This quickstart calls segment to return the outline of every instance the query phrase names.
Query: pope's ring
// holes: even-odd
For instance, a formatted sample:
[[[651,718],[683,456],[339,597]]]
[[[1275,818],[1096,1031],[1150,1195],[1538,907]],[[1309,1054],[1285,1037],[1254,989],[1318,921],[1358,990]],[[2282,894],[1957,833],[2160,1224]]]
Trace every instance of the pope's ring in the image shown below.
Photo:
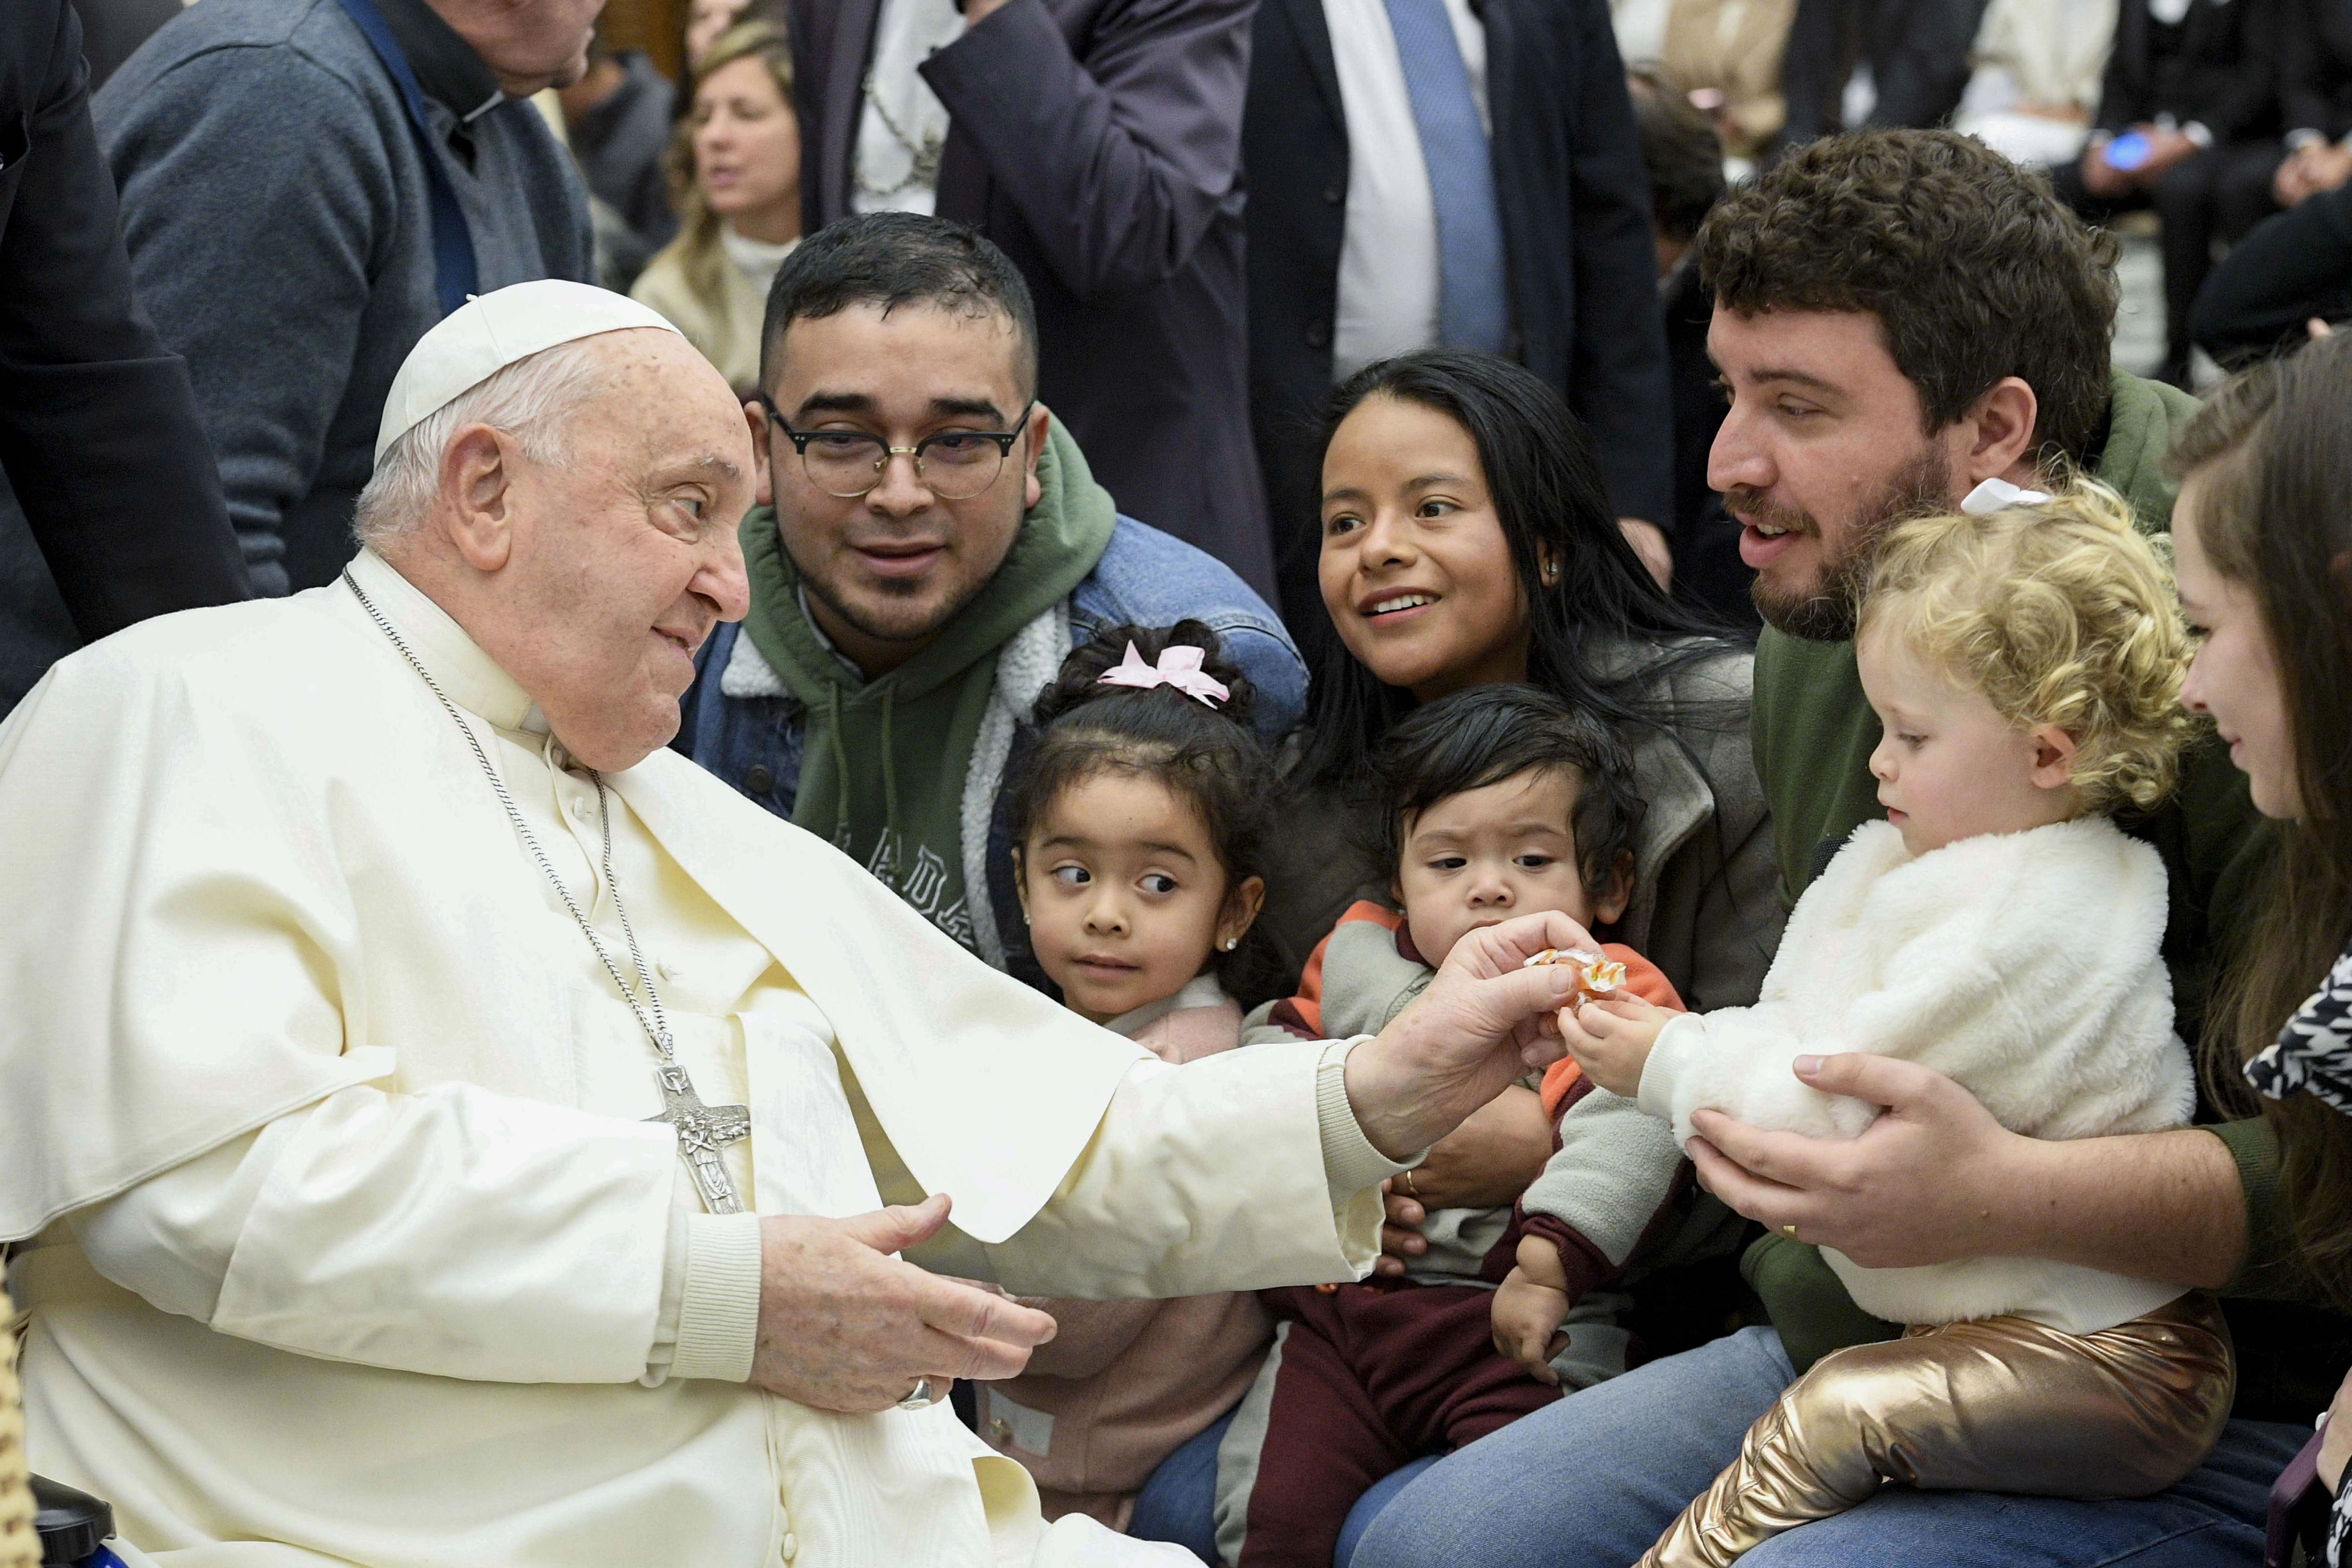
[[[1793,1223],[1783,1224],[1780,1228],[1783,1234],[1792,1240],[1798,1239],[1798,1232],[1797,1226]]]
[[[918,1411],[929,1408],[940,1401],[933,1380],[927,1377],[918,1380],[909,1394],[898,1402],[898,1408],[912,1411]]]

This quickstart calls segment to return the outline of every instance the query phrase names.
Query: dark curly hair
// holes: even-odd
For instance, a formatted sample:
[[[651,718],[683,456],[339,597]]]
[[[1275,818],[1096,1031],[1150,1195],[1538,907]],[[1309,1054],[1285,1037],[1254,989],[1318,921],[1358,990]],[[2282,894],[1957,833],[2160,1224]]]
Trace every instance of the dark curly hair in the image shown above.
[[[1400,864],[1411,820],[1442,801],[1535,770],[1572,770],[1580,784],[1570,819],[1584,889],[1596,899],[1605,895],[1618,868],[1631,859],[1646,813],[1630,752],[1608,722],[1537,687],[1520,682],[1479,686],[1425,705],[1395,725],[1384,738],[1373,760],[1382,808],[1377,819],[1381,863],[1393,872]]]
[[[1230,890],[1251,877],[1268,877],[1266,842],[1279,790],[1276,767],[1250,725],[1255,693],[1241,670],[1223,658],[1217,635],[1201,622],[1187,620],[1168,628],[1114,626],[1072,652],[1035,701],[1035,740],[1017,760],[1006,790],[1006,821],[1012,844],[1022,849],[1055,799],[1071,785],[1108,771],[1153,778],[1192,807],[1208,832]],[[1173,646],[1202,648],[1203,672],[1227,687],[1229,698],[1216,708],[1169,687],[1141,689],[1101,684],[1102,674],[1121,662],[1130,643],[1148,664]],[[1233,952],[1213,953],[1212,965],[1226,991],[1247,1005],[1282,988],[1281,961],[1261,926],[1255,923]]]
[[[1799,148],[1755,183],[1731,191],[1706,221],[1696,240],[1702,274],[1720,307],[1746,316],[1773,309],[1875,313],[1895,364],[1919,391],[1928,433],[1950,425],[2003,376],[2020,376],[2036,394],[2041,452],[2077,461],[2104,431],[2111,403],[2110,332],[2117,304],[2116,241],[2086,225],[2053,195],[2048,184],[1970,138],[1945,131],[1885,130],[1826,138]]]

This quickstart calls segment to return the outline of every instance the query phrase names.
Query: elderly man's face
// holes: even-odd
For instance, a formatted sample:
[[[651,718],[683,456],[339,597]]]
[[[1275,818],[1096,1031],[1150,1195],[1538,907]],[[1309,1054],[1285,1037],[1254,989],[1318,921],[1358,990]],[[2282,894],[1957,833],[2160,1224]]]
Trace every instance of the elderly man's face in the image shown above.
[[[736,529],[752,494],[748,442],[740,410],[723,379],[676,332],[642,329],[607,334],[596,341],[611,380],[568,421],[572,458],[568,465],[532,463],[509,444],[505,447],[508,556],[493,575],[499,601],[474,633],[488,652],[537,700],[554,734],[581,760],[602,770],[625,769],[673,738],[679,723],[679,700],[694,678],[693,654],[719,620],[741,617],[749,599]]]
[[[1035,466],[1049,415],[1036,406],[992,483],[970,499],[943,500],[916,474],[910,457],[893,455],[875,489],[860,497],[836,497],[812,481],[792,441],[751,405],[751,426],[764,432],[760,497],[776,505],[782,542],[805,584],[820,628],[869,675],[878,675],[908,660],[976,595],[1003,563],[1040,490]],[[778,416],[796,429],[856,430],[907,448],[940,431],[1006,431],[1030,400],[1018,369],[1018,339],[1011,319],[913,305],[885,313],[878,306],[860,304],[824,318],[797,320],[787,329],[772,401]]]

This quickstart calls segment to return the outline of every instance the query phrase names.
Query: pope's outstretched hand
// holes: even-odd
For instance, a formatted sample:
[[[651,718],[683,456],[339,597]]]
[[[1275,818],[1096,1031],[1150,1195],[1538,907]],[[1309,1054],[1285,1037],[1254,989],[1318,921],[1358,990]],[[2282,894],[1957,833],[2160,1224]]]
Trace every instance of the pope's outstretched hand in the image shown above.
[[[1522,916],[1460,938],[1426,991],[1372,1039],[1355,1048],[1346,1063],[1346,1083],[1350,1104],[1368,1140],[1391,1159],[1407,1159],[1428,1147],[1528,1071],[1558,1059],[1562,1053],[1556,1011],[1576,987],[1576,976],[1567,965],[1522,966],[1545,948],[1591,947],[1591,936],[1565,914],[1550,911]]]
[[[935,1194],[919,1206],[895,1206],[846,1219],[772,1215],[761,1220],[761,1299],[751,1383],[772,1393],[808,1406],[853,1413],[880,1412],[908,1396],[920,1379],[930,1378],[942,1399],[952,1378],[999,1379],[1013,1376],[1026,1364],[1031,1350],[1055,1337],[1055,1320],[993,1291],[930,1273],[889,1255],[929,1240],[946,1222],[950,1205],[946,1194]]]

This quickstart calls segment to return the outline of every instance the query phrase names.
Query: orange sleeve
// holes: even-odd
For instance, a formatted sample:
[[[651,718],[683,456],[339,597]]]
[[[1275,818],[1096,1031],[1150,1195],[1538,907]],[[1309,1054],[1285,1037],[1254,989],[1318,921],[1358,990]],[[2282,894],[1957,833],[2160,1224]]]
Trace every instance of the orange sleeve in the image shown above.
[[[1626,965],[1626,980],[1623,989],[1643,1000],[1678,1012],[1687,1010],[1671,982],[1644,957],[1626,945],[1611,943],[1601,946],[1603,956]],[[1573,1058],[1564,1057],[1546,1068],[1538,1092],[1546,1116],[1556,1121],[1571,1089],[1582,1074]]]

